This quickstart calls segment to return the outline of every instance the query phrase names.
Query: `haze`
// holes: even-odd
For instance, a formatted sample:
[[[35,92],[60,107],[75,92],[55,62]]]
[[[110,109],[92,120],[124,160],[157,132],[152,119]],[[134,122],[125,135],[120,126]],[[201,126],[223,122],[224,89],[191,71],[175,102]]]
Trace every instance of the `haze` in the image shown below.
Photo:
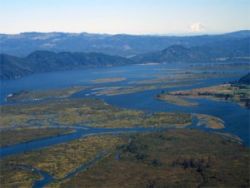
[[[44,0],[40,1],[34,0],[27,0],[23,1],[17,0],[0,0],[0,33],[16,33],[30,31],[49,32],[53,31],[72,32],[111,33],[110,34],[122,33],[135,34],[182,34],[219,33],[245,29],[250,29],[250,18],[249,13],[250,1],[246,0],[191,0],[187,1],[175,0],[108,0],[105,1],[101,0]]]

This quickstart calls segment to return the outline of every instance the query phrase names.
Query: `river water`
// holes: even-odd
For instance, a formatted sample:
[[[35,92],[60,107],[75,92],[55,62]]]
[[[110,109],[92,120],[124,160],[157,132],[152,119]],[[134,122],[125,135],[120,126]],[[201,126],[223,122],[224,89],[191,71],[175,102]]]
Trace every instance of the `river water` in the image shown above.
[[[142,81],[146,79],[151,79],[163,76],[175,76],[177,73],[190,71],[200,73],[205,70],[191,69],[189,64],[181,64],[166,64],[144,65],[135,65],[115,67],[98,68],[92,69],[67,71],[44,73],[28,76],[17,80],[1,81],[0,103],[6,104],[5,98],[8,94],[24,90],[34,90],[53,89],[79,85],[95,87],[119,86],[134,85],[131,83],[138,81]],[[163,89],[158,89],[146,91],[123,95],[109,96],[92,96],[92,91],[86,91],[73,95],[73,97],[85,97],[89,93],[88,97],[95,97],[100,98],[113,105],[124,108],[137,109],[152,113],[153,112],[177,112],[200,113],[213,115],[218,117],[225,121],[225,127],[222,131],[239,136],[243,141],[245,145],[250,145],[249,134],[249,110],[241,107],[235,103],[214,101],[205,99],[195,99],[199,104],[198,106],[190,107],[182,107],[161,101],[155,99],[155,96],[160,93]],[[234,69],[220,70],[218,68],[206,70],[206,72],[221,73],[226,76],[212,79],[201,79],[193,81],[192,85],[164,89],[166,91],[189,89],[219,84],[235,80],[247,73],[248,70],[238,70]],[[111,78],[111,77],[115,78],[119,77],[126,78],[126,80],[118,83],[106,83],[98,84],[91,82],[96,79],[107,78]],[[70,135],[67,136],[58,138],[52,141],[57,142],[56,140],[65,139],[66,142]],[[237,76],[228,77],[227,73],[237,73]],[[25,145],[19,145],[20,150],[25,150]],[[47,141],[42,144],[48,145]],[[79,132],[79,136],[83,136]]]
[[[219,84],[235,80],[247,73],[248,70],[225,70],[211,69],[205,71],[227,73],[231,72],[240,74],[239,76],[223,77],[212,79],[195,80],[191,85],[173,88],[159,89],[121,95],[111,96],[94,96],[92,90],[81,92],[71,96],[75,98],[81,98],[86,96],[99,98],[112,105],[124,108],[142,110],[149,113],[160,112],[176,112],[199,113],[213,115],[222,119],[225,123],[225,128],[221,132],[229,133],[240,137],[246,146],[250,146],[249,134],[250,116],[250,111],[234,103],[218,101],[214,101],[205,99],[195,99],[199,104],[198,106],[188,107],[183,107],[156,100],[155,96],[163,90],[166,91],[189,89]],[[56,72],[36,74],[16,80],[5,81],[1,81],[0,104],[6,104],[5,98],[8,94],[24,90],[33,90],[54,89],[80,85],[96,87],[119,86],[119,87],[129,85],[134,82],[148,79],[152,79],[156,77],[170,75],[174,76],[176,73],[189,71],[191,65],[181,64],[174,64],[160,65],[157,64],[153,65],[134,65],[117,67],[101,68],[82,70]],[[92,135],[105,134],[118,134],[122,133],[162,131],[162,129],[150,128],[120,128],[116,129],[96,128],[91,128],[82,126],[74,126],[75,132],[69,134],[35,140],[28,142],[9,146],[0,149],[0,158],[12,155],[39,149],[61,143],[65,143],[76,139]],[[33,187],[37,188],[42,187],[54,181],[54,178],[48,173],[32,167],[23,166],[22,169],[30,170],[42,176],[42,179],[35,182]],[[119,77],[126,78],[126,80],[118,83],[94,84],[92,80],[111,77],[115,78]],[[84,164],[72,172],[68,174],[65,178],[72,176],[92,163],[95,159],[88,164]],[[200,70],[191,70],[198,72]]]

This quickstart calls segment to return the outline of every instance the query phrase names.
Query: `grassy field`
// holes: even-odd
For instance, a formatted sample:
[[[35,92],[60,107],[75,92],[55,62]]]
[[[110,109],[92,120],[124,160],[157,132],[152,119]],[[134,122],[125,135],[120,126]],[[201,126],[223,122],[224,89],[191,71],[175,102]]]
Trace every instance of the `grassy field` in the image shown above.
[[[167,132],[143,134],[126,137],[127,143],[117,147],[113,154],[99,162],[92,168],[87,171],[80,173],[71,179],[55,184],[50,187],[101,187],[105,188],[112,187],[226,187],[249,187],[250,177],[249,171],[250,151],[237,143],[230,137],[223,137],[220,135],[193,130],[172,130]]]
[[[171,103],[182,106],[192,106],[193,104],[194,103],[190,103],[185,99],[192,98],[206,98],[214,100],[219,100],[235,102],[242,106],[243,107],[249,108],[250,96],[250,86],[248,85],[236,84],[223,84],[221,85],[208,87],[182,91],[178,91],[160,94],[156,96],[158,99],[163,100],[169,103]]]
[[[61,179],[69,173],[81,165],[89,161],[95,157],[98,153],[104,151],[108,153],[114,149],[118,144],[122,144],[124,142],[121,138],[114,136],[91,136],[67,143],[57,145],[53,147],[22,154],[1,159],[1,174],[0,178],[1,186],[6,187],[10,187],[14,182],[17,188],[25,183],[28,188],[30,183],[30,182],[34,182],[38,177],[31,173],[28,173],[22,169],[18,168],[20,165],[25,166],[31,166],[35,168],[40,169],[47,172],[52,175],[56,179]],[[12,175],[9,175],[13,168],[14,170]],[[28,181],[23,181],[24,176]]]
[[[21,188],[25,188],[32,187],[34,180],[38,179],[37,180],[42,178],[42,177],[35,173],[24,169],[21,167],[14,164],[8,164],[1,161],[1,165],[0,172],[1,187],[6,188],[12,188],[16,187]]]
[[[141,111],[123,109],[112,106],[100,100],[94,99],[63,99],[59,100],[47,101],[40,103],[32,104],[28,104],[6,105],[1,107],[1,115],[0,122],[1,128],[16,127],[20,128],[31,127],[34,125],[39,125],[45,128],[51,125],[64,125],[68,126],[75,125],[85,125],[97,127],[137,127],[135,126],[152,127],[160,126],[167,127],[174,127],[172,126],[184,127],[191,123],[191,115],[182,113],[161,113],[147,114]]]
[[[60,89],[52,90],[30,91],[22,91],[15,93],[11,94],[7,97],[7,101],[10,102],[11,102],[30,101],[48,99],[49,98],[66,98],[72,95],[73,94],[83,90],[87,88],[88,87],[80,86],[76,86],[72,87]]]
[[[94,99],[59,99],[61,100],[45,101],[40,103],[28,104],[21,104],[1,106],[0,127],[3,128],[0,133],[1,135],[1,140],[0,145],[4,146],[23,142],[44,137],[54,136],[71,132],[68,130],[51,129],[55,125],[72,127],[75,125],[108,128],[137,127],[154,127],[177,128],[184,128],[192,124],[192,115],[187,113],[167,112],[161,112],[149,114],[142,111],[123,109],[112,106],[100,100]],[[215,117],[202,115],[195,115],[200,121],[203,126],[215,129],[224,127],[222,122]]]
[[[168,103],[177,105],[182,106],[188,107],[192,106],[196,106],[199,104],[196,102],[192,102],[185,98],[186,97],[181,97],[173,95],[165,94],[160,94],[156,96],[157,99],[165,101]]]
[[[216,129],[220,129],[224,128],[224,121],[221,119],[217,117],[211,115],[201,114],[193,114],[193,116],[197,118],[198,121],[197,126],[204,126],[208,128]]]
[[[25,166],[33,167],[47,172],[57,180],[47,187],[147,187],[151,188],[158,187],[249,187],[249,171],[250,151],[240,144],[239,139],[231,135],[218,133],[207,133],[196,130],[182,129],[175,129],[167,131],[154,133],[149,133],[114,135],[91,136],[39,150],[29,152],[0,159],[0,182],[3,187],[31,187],[33,183],[42,177],[34,172],[23,168]],[[34,103],[7,105],[0,106],[1,114],[0,118],[1,138],[1,147],[44,137],[67,133],[73,130],[51,129],[54,125],[71,127],[75,125],[107,128],[136,127],[151,127],[184,128],[190,125],[194,116],[198,121],[198,126],[203,126],[214,129],[224,128],[224,122],[216,117],[204,114],[193,114],[173,112],[167,112],[147,113],[143,111],[125,109],[112,106],[101,100],[88,98],[82,99],[67,99],[68,96],[84,88],[73,88],[57,91],[49,91],[39,94],[34,92],[21,94],[16,100],[29,99],[48,98],[52,96],[53,100],[46,100]],[[169,95],[172,102],[178,105],[198,105],[182,97],[197,97],[202,92],[221,92],[228,95],[232,90],[235,95],[227,100],[241,101],[241,96],[249,95],[249,88],[232,89],[233,86],[224,86],[215,89],[192,91],[191,94],[185,93],[164,93],[160,95]],[[103,152],[107,154],[90,169],[81,171],[71,178],[64,179],[70,173],[79,167],[94,159],[98,154]],[[133,92],[146,89],[164,87],[168,86],[160,83],[160,85],[152,83],[144,85],[140,88],[132,87],[131,91],[125,89],[121,92]],[[218,93],[211,98],[217,98]],[[173,83],[176,87],[177,82]]]
[[[235,63],[220,63],[210,64],[206,64],[200,65],[202,64],[196,65],[192,65],[190,68],[194,70],[204,71],[211,70],[228,70],[241,71],[250,70],[250,64],[248,63],[242,63],[239,62]]]
[[[93,83],[111,83],[124,81],[127,79],[123,77],[115,77],[113,78],[104,78],[92,80]]]
[[[118,85],[110,87],[105,87],[102,89],[95,92],[95,94],[100,95],[106,95],[110,96],[140,92],[157,89],[164,89],[173,87],[191,85],[195,82],[199,82],[199,80],[204,79],[212,78],[229,77],[237,75],[238,74],[232,73],[227,73],[205,72],[199,72],[201,73],[193,72],[179,72],[179,71],[175,73],[177,74],[165,76],[160,75],[154,75],[153,78],[149,79],[134,81],[128,83],[130,84],[124,86]]]
[[[64,134],[66,134],[72,131],[72,130],[57,129],[49,128],[51,129],[43,128],[20,128],[22,129],[4,130],[0,131],[0,147],[2,147],[19,143],[30,141],[36,139],[44,138],[47,137],[56,136]]]
[[[15,156],[11,156],[1,160],[1,172],[0,179],[2,187],[31,187],[35,180],[42,178],[31,171],[24,170],[21,166],[30,166],[47,172],[53,176],[55,181],[45,187],[134,187],[249,187],[250,178],[249,173],[250,150],[239,144],[238,139],[230,135],[226,134],[209,133],[196,130],[182,129],[173,129],[168,131],[153,133],[127,134],[120,135],[92,136],[52,147]],[[94,164],[91,168],[80,171],[74,176],[65,179],[69,173],[91,160],[99,153],[104,151],[108,154]]]

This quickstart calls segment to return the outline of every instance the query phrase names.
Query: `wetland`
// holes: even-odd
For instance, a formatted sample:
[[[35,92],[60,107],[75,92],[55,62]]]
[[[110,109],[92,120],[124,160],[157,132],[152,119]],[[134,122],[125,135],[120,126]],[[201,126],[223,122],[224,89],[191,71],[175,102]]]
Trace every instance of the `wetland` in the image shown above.
[[[240,66],[233,64],[222,65],[186,64],[164,64],[132,65],[119,67],[97,68],[92,70],[55,72],[36,74],[16,80],[2,81],[1,86],[1,112],[0,123],[1,145],[0,154],[1,172],[0,181],[4,187],[116,187],[120,185],[124,187],[152,187],[177,186],[200,187],[204,186],[237,187],[249,187],[249,102],[249,85],[236,83],[242,76],[247,74],[246,67],[250,65],[246,63]],[[204,71],[205,66],[213,67],[208,71]],[[217,66],[225,66],[225,69],[219,70]]]

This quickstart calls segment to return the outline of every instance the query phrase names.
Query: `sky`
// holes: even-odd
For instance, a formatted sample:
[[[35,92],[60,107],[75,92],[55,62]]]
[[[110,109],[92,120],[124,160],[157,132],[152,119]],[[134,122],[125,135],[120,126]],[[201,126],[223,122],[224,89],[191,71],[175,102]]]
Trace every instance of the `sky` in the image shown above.
[[[40,32],[50,32],[54,31],[67,32],[107,33],[112,34],[124,33],[131,34],[157,34],[161,35],[168,34],[186,34],[209,33],[220,33],[246,29],[250,29],[250,0],[0,0],[0,33],[10,33],[10,34],[35,31]]]

